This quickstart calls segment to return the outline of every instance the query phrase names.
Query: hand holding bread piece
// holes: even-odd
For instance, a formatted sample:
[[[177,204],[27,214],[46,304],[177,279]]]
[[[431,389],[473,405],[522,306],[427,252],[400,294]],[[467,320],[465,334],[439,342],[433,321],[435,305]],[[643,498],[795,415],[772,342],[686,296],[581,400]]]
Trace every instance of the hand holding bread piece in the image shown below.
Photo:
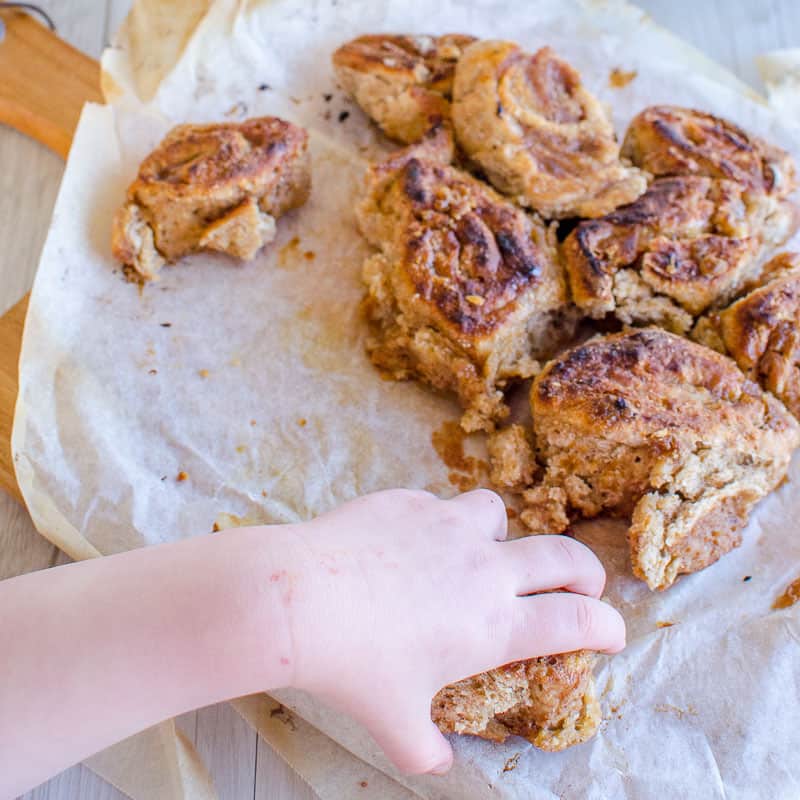
[[[112,253],[140,281],[154,280],[163,265],[202,250],[222,252],[243,260],[251,260],[260,248],[275,238],[275,220],[286,212],[303,204],[310,193],[310,161],[307,149],[308,135],[302,128],[274,117],[262,117],[239,123],[220,123],[205,125],[180,125],[172,129],[158,147],[142,162],[136,180],[128,187],[126,204],[116,213],[112,233]]]

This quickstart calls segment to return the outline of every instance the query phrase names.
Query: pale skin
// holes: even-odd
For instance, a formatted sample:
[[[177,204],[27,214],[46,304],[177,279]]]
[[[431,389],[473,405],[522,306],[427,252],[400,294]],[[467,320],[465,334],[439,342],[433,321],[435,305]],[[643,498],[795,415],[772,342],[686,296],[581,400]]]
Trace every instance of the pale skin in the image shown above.
[[[102,748],[174,715],[237,696],[284,687],[306,689],[363,724],[399,769],[407,773],[445,773],[453,763],[451,745],[430,720],[430,699],[444,685],[510,661],[586,648],[613,654],[624,647],[625,630],[621,615],[600,599],[606,577],[598,559],[581,543],[562,536],[536,536],[506,542],[506,513],[500,497],[484,489],[445,501],[421,491],[392,490],[362,497],[309,523],[237,529],[16,577],[0,584],[0,798],[13,797]],[[562,592],[530,596],[554,588]]]

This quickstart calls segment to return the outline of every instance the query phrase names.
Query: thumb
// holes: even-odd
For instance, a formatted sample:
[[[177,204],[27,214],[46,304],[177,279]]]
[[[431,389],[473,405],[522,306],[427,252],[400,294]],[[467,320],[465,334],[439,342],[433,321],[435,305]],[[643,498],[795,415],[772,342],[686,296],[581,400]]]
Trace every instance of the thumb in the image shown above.
[[[415,714],[408,706],[402,718],[398,718],[397,709],[403,706],[397,706],[390,712],[378,713],[368,721],[364,720],[369,731],[386,755],[400,771],[406,774],[421,774],[425,773],[444,774],[452,767],[453,755],[451,746],[430,717],[430,701],[426,707],[417,709]]]

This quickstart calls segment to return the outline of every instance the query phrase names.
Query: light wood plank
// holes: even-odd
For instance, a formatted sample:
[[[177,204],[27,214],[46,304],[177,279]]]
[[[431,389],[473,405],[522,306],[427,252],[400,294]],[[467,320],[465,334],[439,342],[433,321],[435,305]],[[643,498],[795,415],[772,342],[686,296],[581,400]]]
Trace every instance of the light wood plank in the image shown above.
[[[269,744],[263,740],[259,738],[257,756],[254,800],[317,800],[317,795],[303,780],[299,775],[286,764],[275,752]]]

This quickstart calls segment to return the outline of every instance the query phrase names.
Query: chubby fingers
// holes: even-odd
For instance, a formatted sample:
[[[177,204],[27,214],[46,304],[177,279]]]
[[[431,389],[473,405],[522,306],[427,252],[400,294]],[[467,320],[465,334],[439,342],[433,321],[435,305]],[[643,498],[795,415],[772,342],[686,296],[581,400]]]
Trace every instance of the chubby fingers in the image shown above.
[[[556,592],[519,598],[514,605],[507,660],[512,661],[585,649],[609,653],[619,652],[625,645],[625,624],[621,615],[610,605],[592,597],[565,592]]]
[[[457,496],[446,502],[457,506],[461,511],[467,515],[470,526],[477,530],[488,538],[499,541],[506,539],[508,522],[504,503],[501,497],[493,491],[486,489],[478,489]]]
[[[554,535],[536,535],[504,543],[500,549],[504,556],[512,560],[511,571],[515,578],[517,595],[526,595],[554,589],[560,589],[597,598],[602,594],[606,579],[605,570],[597,556],[585,545],[570,537]]]

